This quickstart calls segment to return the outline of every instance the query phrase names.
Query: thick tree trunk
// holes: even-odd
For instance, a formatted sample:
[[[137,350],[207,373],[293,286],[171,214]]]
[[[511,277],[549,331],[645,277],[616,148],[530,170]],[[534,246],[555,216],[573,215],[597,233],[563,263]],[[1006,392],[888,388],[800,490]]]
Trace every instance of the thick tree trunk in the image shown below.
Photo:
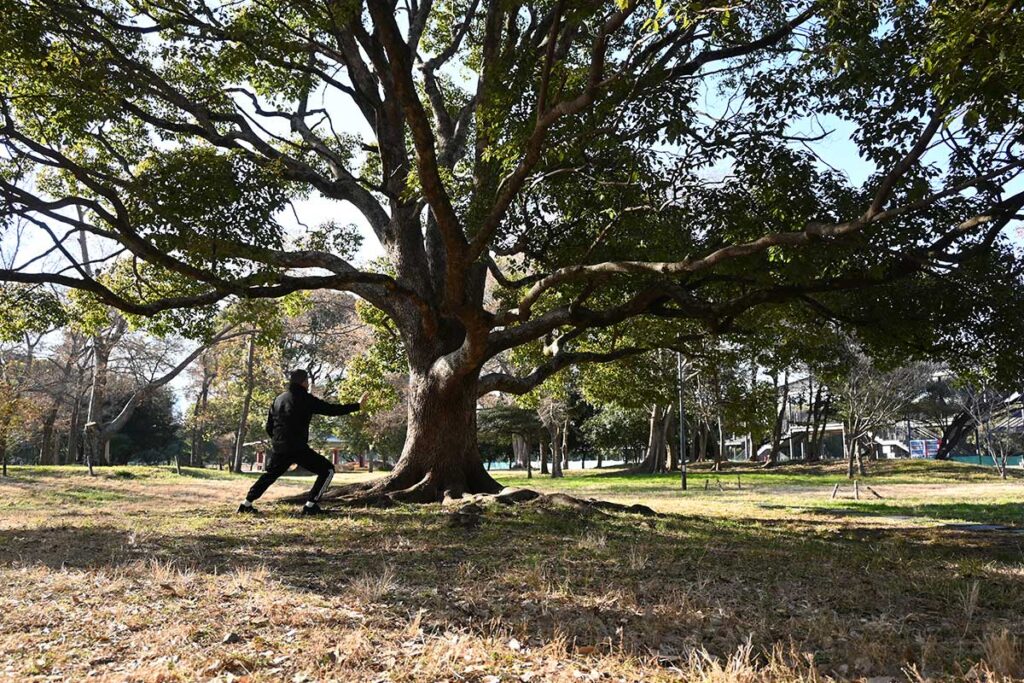
[[[466,494],[498,493],[503,487],[487,473],[478,450],[476,412],[478,374],[474,372],[448,378],[443,371],[413,370],[410,375],[407,434],[402,454],[390,474],[378,481],[362,488],[367,495],[387,494],[393,499],[405,502],[439,502],[445,499],[459,498]]]
[[[548,457],[546,445],[544,438],[540,437],[539,442],[540,474],[550,474],[548,466]]]

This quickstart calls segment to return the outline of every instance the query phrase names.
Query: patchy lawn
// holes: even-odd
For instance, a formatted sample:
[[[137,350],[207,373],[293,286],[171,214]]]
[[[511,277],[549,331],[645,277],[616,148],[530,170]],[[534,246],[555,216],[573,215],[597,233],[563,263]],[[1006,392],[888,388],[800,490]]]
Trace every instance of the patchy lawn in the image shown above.
[[[656,518],[532,506],[486,507],[477,526],[456,528],[442,506],[341,511],[322,519],[299,519],[296,508],[267,501],[259,518],[232,515],[251,477],[191,469],[182,478],[163,468],[111,468],[91,479],[81,468],[15,468],[0,487],[0,679],[23,680],[474,681],[848,680],[873,678],[994,680],[1024,674],[1024,480],[999,481],[991,471],[959,464],[877,463],[864,481],[860,501],[835,467],[692,472],[688,492],[679,492],[677,475],[635,477],[616,472],[573,471],[563,480],[496,472],[503,483],[649,505],[664,515]],[[287,477],[271,498],[293,493],[311,481]],[[968,522],[1009,527],[992,530],[948,526]],[[338,484],[367,477],[339,473]]]

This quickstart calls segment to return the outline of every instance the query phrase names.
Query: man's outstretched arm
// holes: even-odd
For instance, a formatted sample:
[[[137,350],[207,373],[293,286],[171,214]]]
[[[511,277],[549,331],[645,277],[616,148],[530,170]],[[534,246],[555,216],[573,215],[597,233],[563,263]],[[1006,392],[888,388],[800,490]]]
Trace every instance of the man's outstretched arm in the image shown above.
[[[366,399],[365,392],[356,403],[337,404],[328,402],[314,396],[310,395],[311,401],[311,413],[316,414],[330,416],[338,416],[352,413],[360,410],[362,404]]]

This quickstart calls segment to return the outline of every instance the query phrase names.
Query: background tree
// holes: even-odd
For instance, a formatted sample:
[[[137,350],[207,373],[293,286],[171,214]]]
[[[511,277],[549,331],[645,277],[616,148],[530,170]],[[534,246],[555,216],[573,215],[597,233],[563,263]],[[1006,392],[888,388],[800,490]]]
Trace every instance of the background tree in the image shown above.
[[[532,445],[542,438],[543,428],[536,411],[527,409],[508,403],[500,403],[480,410],[478,417],[479,423],[479,435],[481,442],[508,447],[510,438],[513,456],[512,468],[526,470],[532,477]]]
[[[890,369],[880,368],[851,342],[847,347],[845,357],[846,366],[840,375],[830,382],[836,397],[837,410],[844,422],[849,477],[853,479],[855,471],[861,475],[865,475],[864,453],[876,451],[873,440],[884,429],[890,427],[906,414],[912,401],[920,395],[930,378],[934,367],[926,363],[914,363]]]

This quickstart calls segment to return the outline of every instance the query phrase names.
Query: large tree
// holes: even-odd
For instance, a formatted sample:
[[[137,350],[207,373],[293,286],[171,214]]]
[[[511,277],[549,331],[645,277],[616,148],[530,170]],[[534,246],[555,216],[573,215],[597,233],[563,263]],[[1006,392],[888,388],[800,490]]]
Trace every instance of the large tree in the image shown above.
[[[348,290],[373,304],[393,322],[406,350],[410,378],[408,432],[400,463],[372,492],[409,500],[433,500],[501,489],[483,468],[476,445],[476,398],[489,391],[527,392],[568,364],[612,360],[647,350],[647,344],[587,347],[590,337],[641,316],[676,320],[676,344],[744,327],[750,309],[798,302],[825,317],[854,318],[845,303],[854,293],[908,279],[936,296],[946,276],[990,249],[1024,202],[1006,187],[1021,172],[1021,12],[1012,2],[949,7],[944,3],[759,0],[752,2],[511,0],[0,0],[0,210],[37,228],[38,253],[0,271],[12,302],[42,284],[78,288],[133,316],[162,316],[187,329],[197,307],[311,289]],[[352,264],[352,232],[332,219],[297,238],[283,228],[286,202],[312,194],[346,203],[360,213],[387,255],[384,269],[359,269]],[[485,369],[487,362],[519,346],[543,343],[548,355],[524,375]],[[870,170],[864,183],[853,182],[841,171],[856,152]],[[850,149],[829,159],[818,141],[829,129]],[[92,242],[91,258],[77,256],[67,242],[79,233]],[[488,275],[502,287],[498,297],[484,297]]]

